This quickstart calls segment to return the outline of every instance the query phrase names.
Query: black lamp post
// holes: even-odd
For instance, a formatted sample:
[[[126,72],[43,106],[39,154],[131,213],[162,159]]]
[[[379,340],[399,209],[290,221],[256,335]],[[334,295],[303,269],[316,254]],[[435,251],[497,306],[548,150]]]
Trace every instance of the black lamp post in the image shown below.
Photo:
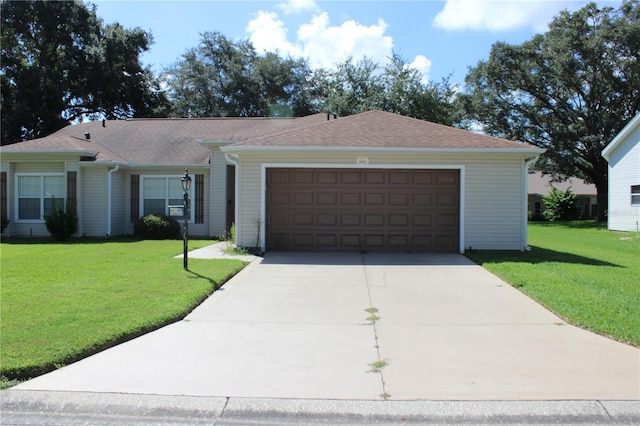
[[[183,269],[188,271],[188,229],[189,207],[189,192],[191,184],[191,178],[188,173],[188,169],[185,169],[185,173],[181,179],[182,186],[183,190],[183,198],[184,202],[183,209],[183,220],[184,218],[183,227]]]

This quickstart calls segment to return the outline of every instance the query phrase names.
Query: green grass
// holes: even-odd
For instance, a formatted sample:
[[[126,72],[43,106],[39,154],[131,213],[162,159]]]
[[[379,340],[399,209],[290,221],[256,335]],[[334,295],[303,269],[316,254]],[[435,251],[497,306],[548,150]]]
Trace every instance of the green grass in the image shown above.
[[[211,260],[189,259],[189,272],[182,269],[182,259],[172,258],[182,252],[182,241],[86,241],[66,243],[34,241],[3,242],[0,246],[1,273],[0,372],[5,383],[10,379],[24,379],[38,375],[74,361],[182,318],[216,289],[243,267],[244,263],[236,260]],[[190,250],[212,243],[212,241],[192,240]]]
[[[637,233],[608,232],[605,227],[589,222],[567,222],[563,223],[529,223],[528,236],[531,252],[515,253],[467,252],[467,256],[525,293],[570,323],[636,346],[640,346],[640,239]]]

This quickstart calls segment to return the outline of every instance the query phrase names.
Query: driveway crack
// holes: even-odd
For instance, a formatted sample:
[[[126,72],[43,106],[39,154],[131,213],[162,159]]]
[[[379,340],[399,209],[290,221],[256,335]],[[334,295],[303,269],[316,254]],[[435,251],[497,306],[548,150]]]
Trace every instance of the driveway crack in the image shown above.
[[[385,400],[389,399],[391,395],[387,392],[383,369],[388,365],[388,361],[381,358],[379,340],[377,326],[377,322],[382,318],[376,314],[378,314],[378,309],[373,305],[367,271],[364,255],[361,256],[367,292],[369,303],[369,307],[364,310],[370,314],[370,315],[367,319],[372,326],[374,334],[375,345],[374,346],[376,350],[377,358],[374,362],[369,364],[370,369],[368,373],[376,373],[380,375],[382,390],[380,397]]]

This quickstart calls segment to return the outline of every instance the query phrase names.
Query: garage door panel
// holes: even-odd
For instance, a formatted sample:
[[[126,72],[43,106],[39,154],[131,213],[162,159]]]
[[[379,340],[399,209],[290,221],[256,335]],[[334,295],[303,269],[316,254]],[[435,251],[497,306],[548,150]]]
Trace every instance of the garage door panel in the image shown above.
[[[346,227],[359,227],[362,223],[361,219],[361,215],[359,214],[347,213],[349,214],[344,214],[340,215],[340,222],[341,226]]]
[[[412,196],[412,201],[411,206],[417,207],[424,206],[429,206],[433,205],[433,194],[427,193],[414,193]]]
[[[314,248],[314,236],[312,232],[307,233],[293,233],[293,239],[292,243],[293,245],[302,249],[305,248]]]
[[[291,173],[291,178],[289,181],[295,184],[312,184],[314,181],[314,174],[312,170],[296,170]]]
[[[376,193],[368,193],[364,194],[364,201],[365,206],[383,206],[385,203],[385,194],[383,193],[378,192]]]
[[[317,239],[317,245],[321,247],[325,247],[332,248],[336,247],[338,244],[338,235],[337,233],[333,233],[331,234],[318,234]]]
[[[377,184],[384,184],[385,182],[385,175],[384,171],[365,171],[364,174],[364,184],[368,185]]]
[[[317,216],[317,220],[316,222],[318,226],[334,226],[338,224],[337,214],[333,213],[319,213]]]
[[[351,193],[347,192],[349,193],[341,193],[340,196],[340,201],[343,206],[359,206],[361,203],[362,198],[362,194],[360,193]]]
[[[409,204],[410,197],[408,193],[390,193],[388,196],[388,204],[391,206],[402,206],[407,207],[410,203]]]
[[[317,193],[317,204],[321,205],[330,206],[334,206],[338,204],[338,194],[334,192],[325,192],[321,193]]]
[[[312,206],[313,204],[313,195],[312,193],[300,192],[294,192],[293,195],[293,203],[291,204],[298,206]]]
[[[357,250],[361,248],[362,244],[361,243],[361,239],[360,235],[350,234],[340,234],[339,236],[340,242],[339,247],[345,249],[353,249]]]
[[[459,170],[331,169],[267,169],[267,192],[266,239],[267,249],[281,250],[396,251],[457,251],[459,235]]]
[[[317,178],[316,183],[321,184],[334,184],[338,183],[338,171],[332,170],[322,170],[317,172]]]
[[[405,214],[389,214],[388,217],[388,222],[389,226],[400,227],[407,227],[410,223],[409,216],[406,212]]]
[[[312,226],[314,223],[314,214],[312,213],[303,213],[295,212],[291,215],[293,216],[292,225],[295,226]]]

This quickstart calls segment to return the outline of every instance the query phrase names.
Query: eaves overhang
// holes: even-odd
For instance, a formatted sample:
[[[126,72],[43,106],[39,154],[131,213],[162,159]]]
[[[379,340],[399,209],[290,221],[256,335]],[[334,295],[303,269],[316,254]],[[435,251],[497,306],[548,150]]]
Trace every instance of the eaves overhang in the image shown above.
[[[547,149],[536,147],[508,148],[500,147],[462,148],[417,148],[409,147],[405,148],[399,147],[341,147],[335,146],[331,147],[321,146],[271,146],[227,145],[220,148],[222,152],[231,153],[254,152],[259,153],[282,152],[289,152],[293,151],[298,152],[373,152],[398,153],[449,153],[453,154],[476,153],[501,153],[531,155],[538,155],[544,153]]]
[[[638,113],[614,138],[604,149],[601,153],[602,157],[609,161],[611,155],[620,143],[626,139],[628,135],[632,133],[640,124],[640,113]]]

